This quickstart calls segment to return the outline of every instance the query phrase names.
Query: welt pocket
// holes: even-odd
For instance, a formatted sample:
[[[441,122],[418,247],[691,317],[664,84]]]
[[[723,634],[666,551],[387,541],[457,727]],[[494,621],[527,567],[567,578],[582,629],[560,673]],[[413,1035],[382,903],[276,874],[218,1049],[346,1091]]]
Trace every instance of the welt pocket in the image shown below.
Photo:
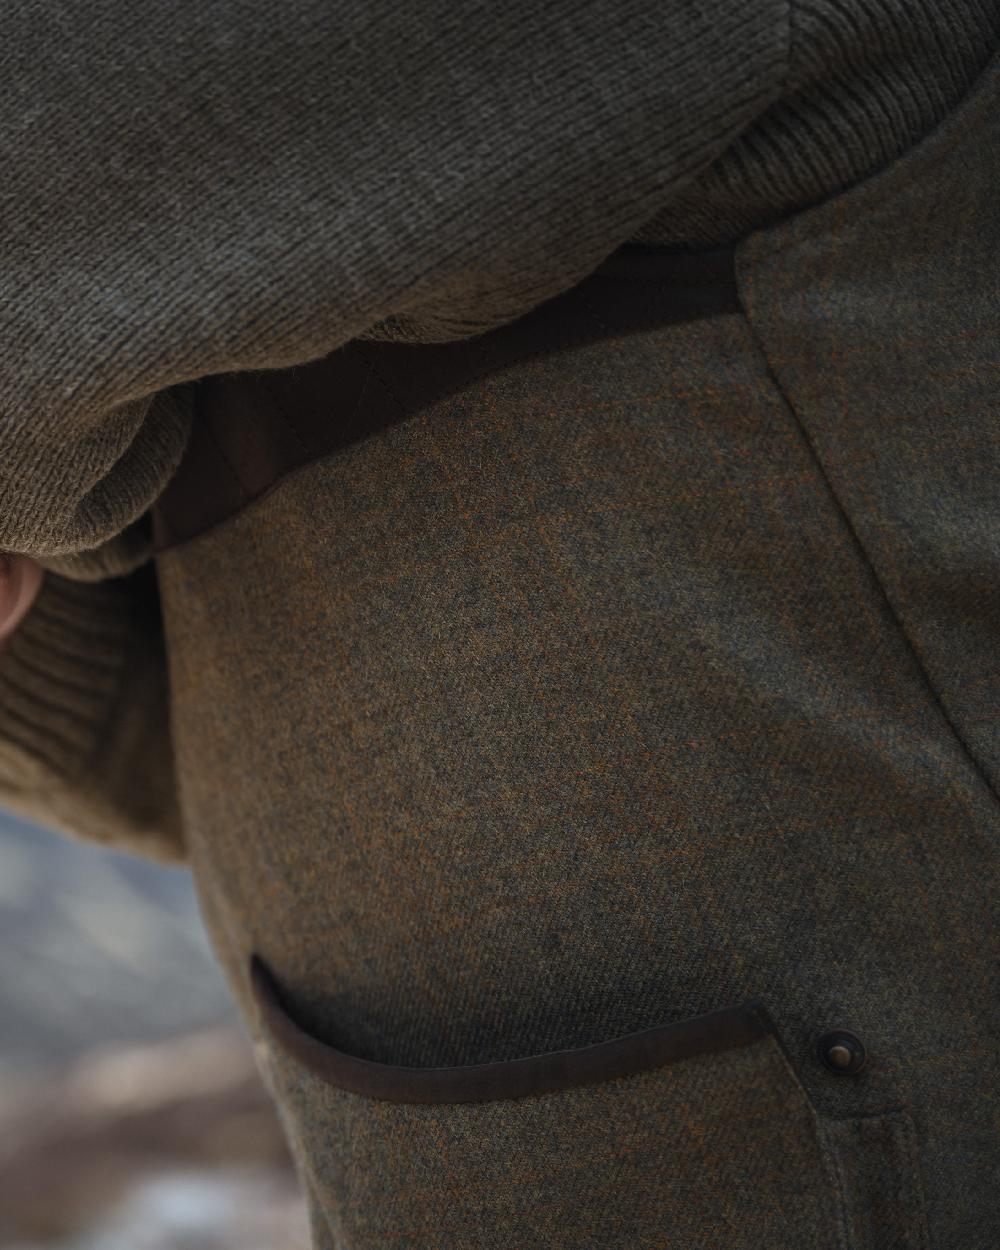
[[[401,1250],[405,1247],[632,1250],[639,1247],[725,1246],[726,1250],[843,1249],[838,1187],[815,1115],[763,1001],[756,999],[585,1047],[466,1067],[408,1068],[369,1061],[340,1051],[300,1027],[282,1004],[280,987],[259,958],[249,968],[262,1056],[309,1197],[315,1250]]]
[[[744,1046],[769,1035],[777,1039],[777,1031],[764,1003],[758,999],[585,1047],[537,1054],[507,1061],[455,1067],[405,1067],[370,1061],[350,1055],[321,1041],[299,1027],[283,1007],[275,983],[259,958],[251,961],[251,978],[257,1009],[283,1051],[319,1078],[337,1088],[370,1098],[405,1103],[447,1103],[480,1102],[536,1096],[633,1075],[703,1054],[712,1054]]]

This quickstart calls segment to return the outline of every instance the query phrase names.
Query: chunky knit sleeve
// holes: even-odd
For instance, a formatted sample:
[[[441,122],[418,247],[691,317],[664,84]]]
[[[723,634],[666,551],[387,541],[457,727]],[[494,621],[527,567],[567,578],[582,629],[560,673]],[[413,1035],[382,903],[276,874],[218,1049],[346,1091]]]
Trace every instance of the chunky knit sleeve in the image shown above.
[[[169,728],[166,663],[154,566],[147,564],[127,575],[87,583],[47,571],[36,601],[0,659],[0,806],[61,832],[169,863],[185,859]]]
[[[0,549],[36,556],[69,556],[105,544],[149,508],[180,461],[191,424],[189,381],[216,373],[286,367],[320,358],[351,339],[371,333],[437,341],[473,335],[508,322],[580,281],[713,160],[780,93],[788,57],[788,0],[519,0],[501,5],[399,0],[176,0],[89,0],[77,3],[7,0],[0,52],[0,338]]]

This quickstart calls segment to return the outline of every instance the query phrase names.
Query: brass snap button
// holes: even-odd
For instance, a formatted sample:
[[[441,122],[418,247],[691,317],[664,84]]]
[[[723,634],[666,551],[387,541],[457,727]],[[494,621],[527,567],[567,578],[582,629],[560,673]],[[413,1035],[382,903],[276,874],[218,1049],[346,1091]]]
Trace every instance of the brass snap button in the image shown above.
[[[866,1050],[860,1039],[853,1033],[843,1030],[833,1030],[822,1034],[818,1040],[817,1049],[821,1062],[830,1070],[838,1074],[852,1074],[858,1072],[863,1066],[866,1060]]]

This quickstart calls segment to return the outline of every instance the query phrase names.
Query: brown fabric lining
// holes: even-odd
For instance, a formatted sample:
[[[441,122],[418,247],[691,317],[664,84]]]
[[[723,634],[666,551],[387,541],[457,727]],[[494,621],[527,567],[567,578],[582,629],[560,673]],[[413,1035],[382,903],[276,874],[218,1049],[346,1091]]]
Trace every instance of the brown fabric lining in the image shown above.
[[[354,340],[320,360],[294,368],[212,376],[198,383],[194,428],[181,465],[152,510],[154,552],[180,545],[239,512],[295,469],[366,438],[478,379],[513,363],[590,341],[638,332],[649,327],[739,311],[733,247],[695,253],[678,253],[627,243],[576,287],[507,325],[475,338],[440,344],[408,344]]]
[[[257,955],[250,959],[250,984],[261,1020],[279,1047],[319,1079],[346,1091],[381,1100],[414,1103],[480,1102],[528,1097],[629,1076],[689,1058],[745,1046],[769,1034],[780,1043],[775,1024],[760,998],[589,1046],[534,1055],[510,1061],[454,1067],[418,1068],[388,1065],[357,1058],[320,1041],[300,1028],[283,1007],[275,981]]]

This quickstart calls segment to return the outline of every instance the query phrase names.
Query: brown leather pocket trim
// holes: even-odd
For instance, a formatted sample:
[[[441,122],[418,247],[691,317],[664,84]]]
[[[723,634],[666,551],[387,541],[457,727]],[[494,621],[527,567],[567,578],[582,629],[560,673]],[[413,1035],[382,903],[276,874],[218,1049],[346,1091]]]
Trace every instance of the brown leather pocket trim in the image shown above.
[[[760,998],[586,1047],[538,1054],[510,1061],[456,1067],[422,1068],[394,1066],[361,1059],[331,1047],[299,1028],[282,1004],[276,983],[258,955],[250,959],[250,981],[261,1022],[274,1044],[316,1077],[342,1090],[376,1099],[408,1103],[461,1103],[515,1099],[630,1076],[688,1058],[745,1046],[771,1033],[781,1045],[774,1022]]]
[[[195,384],[195,412],[191,436],[179,467],[151,511],[154,552],[165,551],[191,539],[243,510],[296,468],[337,453],[391,425],[417,415],[423,408],[506,366],[592,341],[636,333],[657,326],[740,311],[733,247],[683,254],[631,243],[618,250],[580,284],[511,323],[484,334],[452,342],[414,344],[355,339],[320,360],[291,368],[212,375]]]

